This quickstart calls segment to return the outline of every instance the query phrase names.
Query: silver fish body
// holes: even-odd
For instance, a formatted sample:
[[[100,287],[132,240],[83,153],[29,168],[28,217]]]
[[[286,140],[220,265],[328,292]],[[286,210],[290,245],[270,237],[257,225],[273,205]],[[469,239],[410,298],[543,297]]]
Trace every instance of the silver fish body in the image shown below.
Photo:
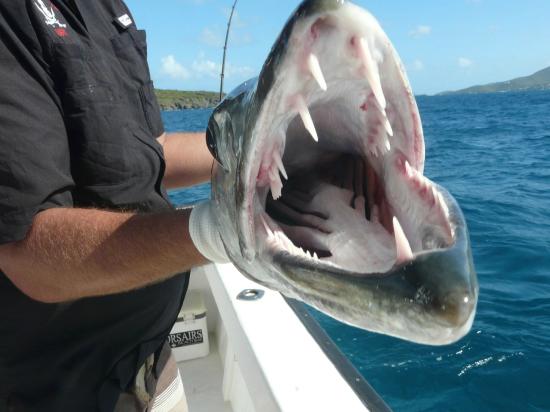
[[[343,322],[365,329],[425,344],[438,345],[451,343],[466,335],[473,323],[478,297],[478,287],[465,219],[457,203],[445,189],[424,177],[424,141],[419,112],[402,65],[391,43],[372,15],[351,3],[337,0],[306,0],[298,7],[280,34],[258,78],[245,83],[226,97],[215,110],[210,119],[207,134],[208,143],[218,161],[212,180],[212,195],[221,236],[230,259],[244,275],[270,288],[302,301]]]

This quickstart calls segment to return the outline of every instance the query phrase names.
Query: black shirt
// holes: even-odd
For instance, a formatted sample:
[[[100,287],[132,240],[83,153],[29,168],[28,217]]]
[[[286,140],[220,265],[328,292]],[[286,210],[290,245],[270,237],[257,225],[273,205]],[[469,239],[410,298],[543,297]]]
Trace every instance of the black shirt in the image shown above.
[[[112,210],[157,211],[172,208],[162,185],[165,164],[162,149],[155,138],[164,132],[147,65],[145,32],[137,29],[129,10],[121,0],[12,0],[0,2],[0,244],[24,239],[36,213],[53,207],[95,207]],[[22,293],[0,271],[0,403],[7,400],[21,410],[64,411],[111,411],[120,393],[128,388],[145,358],[160,348],[176,318],[187,283],[187,276],[179,276],[163,283],[130,293],[80,300],[72,303],[51,305],[34,302]]]

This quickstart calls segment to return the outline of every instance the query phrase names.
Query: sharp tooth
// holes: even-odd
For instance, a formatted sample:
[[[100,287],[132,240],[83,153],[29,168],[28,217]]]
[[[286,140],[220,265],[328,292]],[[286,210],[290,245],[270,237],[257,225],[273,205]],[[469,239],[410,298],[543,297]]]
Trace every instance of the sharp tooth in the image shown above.
[[[315,79],[323,91],[327,91],[327,84],[324,76],[321,69],[319,61],[316,55],[312,53],[308,59],[308,67],[312,75]]]
[[[384,133],[383,135],[378,137],[377,143],[378,149],[378,153],[382,155],[382,156],[386,154],[389,149],[387,149],[386,142],[387,138]],[[391,145],[390,148],[391,150]]]
[[[443,211],[443,207],[442,205],[441,198],[438,192],[436,192],[434,193],[435,197],[434,196],[436,206],[439,210]]]
[[[436,186],[432,186],[432,194],[436,203],[439,203],[439,193],[435,187]]]
[[[412,260],[414,256],[411,249],[409,242],[398,220],[395,216],[393,219],[393,225],[396,244],[396,256],[397,264],[406,262]]]
[[[387,134],[388,132],[388,136],[393,137],[393,130],[390,123],[389,119],[387,117],[385,118],[384,119],[384,129],[385,127]]]
[[[316,252],[314,252],[313,256],[315,260],[319,260],[319,258]]]
[[[297,249],[296,247],[288,237],[282,232],[280,232],[280,235],[284,245],[285,245],[286,249],[292,252],[292,251],[296,251]]]
[[[268,173],[271,180],[275,180],[280,179],[280,177],[277,168],[272,165],[272,166]]]
[[[282,194],[282,191],[283,185],[280,178],[278,171],[271,169],[269,173],[270,181],[270,186],[273,199],[276,200],[280,198]]]
[[[279,170],[285,179],[288,180],[288,176],[283,164],[280,153],[276,150],[275,151],[273,154],[273,158]]]
[[[393,130],[388,118],[387,119],[387,115],[384,119],[384,125],[387,132],[390,137],[393,137],[394,135]]]
[[[406,159],[405,164],[405,169],[408,177],[411,178],[414,176],[414,173],[408,161]]]
[[[438,192],[438,198],[442,209],[446,216],[449,216],[450,213],[447,205],[446,204],[442,194]]]
[[[435,187],[432,186],[431,189],[431,197],[432,197],[435,204],[437,203],[437,193]]]
[[[426,191],[428,190],[428,182],[424,176],[420,175],[419,177],[420,185],[420,190],[425,192]]]
[[[278,230],[274,232],[274,235],[280,244],[281,245],[286,249],[290,249],[289,248],[288,242],[286,236],[283,235],[281,231]]]
[[[367,79],[379,105],[382,110],[385,110],[386,106],[386,100],[383,91],[382,86],[378,68],[369,48],[369,47],[365,38],[361,37],[359,41],[359,51],[364,64],[366,69],[366,73]]]
[[[391,151],[391,147],[389,139],[386,136],[385,141],[385,147],[389,153],[390,149]]]
[[[301,96],[298,100],[298,111],[306,129],[317,143],[319,139],[311,115],[303,98]]]
[[[277,187],[275,182],[272,181],[271,184],[271,189],[272,197],[274,200],[278,200],[281,196],[282,191]]]

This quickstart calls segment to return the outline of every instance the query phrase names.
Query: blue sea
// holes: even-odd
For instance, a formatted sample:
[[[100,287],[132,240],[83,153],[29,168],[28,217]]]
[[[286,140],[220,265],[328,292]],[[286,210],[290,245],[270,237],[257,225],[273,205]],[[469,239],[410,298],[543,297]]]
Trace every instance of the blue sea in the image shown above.
[[[469,335],[454,345],[442,347],[423,346],[355,329],[315,312],[320,323],[369,382],[395,411],[550,411],[550,92],[417,97],[423,120],[427,150],[425,175],[452,191],[467,217],[480,287],[480,295],[476,320]],[[206,109],[163,113],[167,130],[204,130],[211,111]],[[209,196],[208,185],[170,194],[176,203],[185,203]]]

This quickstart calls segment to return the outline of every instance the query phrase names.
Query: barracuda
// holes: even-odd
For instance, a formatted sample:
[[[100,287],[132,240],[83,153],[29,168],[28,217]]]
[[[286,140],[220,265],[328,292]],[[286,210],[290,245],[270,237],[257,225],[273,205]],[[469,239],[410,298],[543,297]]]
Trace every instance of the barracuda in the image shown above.
[[[438,345],[451,343],[463,337],[472,327],[478,296],[478,287],[465,220],[457,203],[447,191],[424,176],[424,140],[419,112],[401,62],[391,43],[373,16],[356,5],[338,0],[310,0],[302,3],[293,14],[277,40],[258,78],[245,83],[225,98],[211,116],[207,133],[208,144],[218,161],[212,180],[212,196],[222,239],[231,260],[242,273],[261,284],[303,301],[340,321],[365,329],[425,344]]]

